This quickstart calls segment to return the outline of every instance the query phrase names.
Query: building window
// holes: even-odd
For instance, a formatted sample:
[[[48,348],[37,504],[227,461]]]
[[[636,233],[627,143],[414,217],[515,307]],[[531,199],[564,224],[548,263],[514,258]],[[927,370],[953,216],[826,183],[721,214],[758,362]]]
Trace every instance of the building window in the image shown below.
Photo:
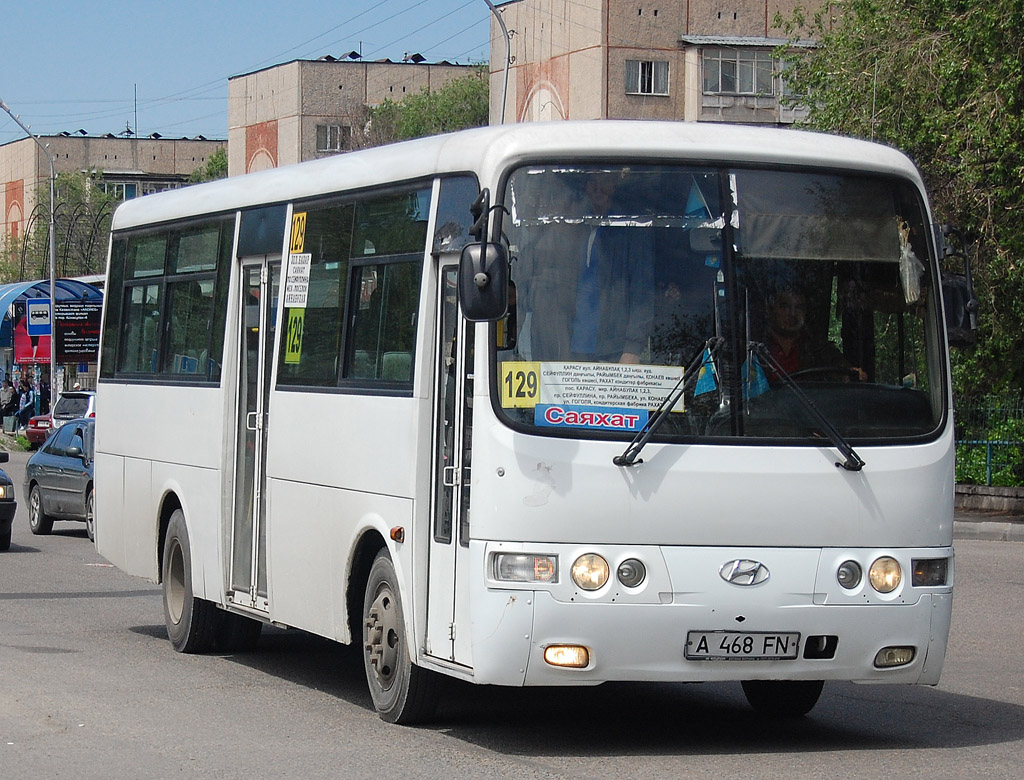
[[[665,61],[650,61],[626,60],[626,94],[653,95],[669,95],[669,63]]]
[[[351,135],[351,127],[340,125],[318,125],[316,129],[317,133],[317,152],[337,152],[342,151],[348,148]]]
[[[770,50],[725,48],[705,48],[702,55],[703,79],[703,90],[705,94],[763,95],[770,96],[775,94],[773,74],[774,61]]]
[[[137,187],[135,183],[105,181],[100,184],[100,188],[107,194],[118,200],[126,200],[135,198],[137,195]]]

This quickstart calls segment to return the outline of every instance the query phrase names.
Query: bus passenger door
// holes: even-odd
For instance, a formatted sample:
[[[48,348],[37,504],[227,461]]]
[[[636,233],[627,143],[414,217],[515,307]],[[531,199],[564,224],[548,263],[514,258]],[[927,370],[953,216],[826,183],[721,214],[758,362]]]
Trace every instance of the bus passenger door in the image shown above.
[[[466,666],[472,665],[468,600],[465,577],[468,569],[469,515],[469,454],[471,441],[472,407],[473,326],[460,316],[457,298],[457,265],[443,265],[440,270],[435,369],[432,505],[426,649],[429,655]]]
[[[241,320],[240,327],[235,485],[229,601],[243,607],[264,611],[270,610],[268,600],[265,513],[265,439],[267,427],[267,413],[281,260],[266,257],[243,259],[241,274]]]

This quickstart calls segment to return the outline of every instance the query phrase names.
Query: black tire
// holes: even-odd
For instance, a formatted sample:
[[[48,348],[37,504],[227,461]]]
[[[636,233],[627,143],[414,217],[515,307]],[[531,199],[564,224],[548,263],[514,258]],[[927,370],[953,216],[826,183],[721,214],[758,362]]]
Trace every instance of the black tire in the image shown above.
[[[812,710],[819,698],[823,688],[823,681],[808,680],[784,681],[751,680],[742,682],[743,691],[749,703],[757,712],[777,717],[792,718],[804,716]]]
[[[363,606],[362,642],[364,666],[371,696],[375,709],[384,721],[399,724],[409,724],[424,721],[432,715],[436,707],[436,674],[414,665],[410,657],[405,629],[404,614],[394,567],[386,550],[380,550],[369,572]]]
[[[86,515],[85,519],[87,534],[90,541],[95,542],[95,527],[94,504],[94,490],[90,489],[89,493],[86,500]]]
[[[172,514],[165,538],[161,569],[165,620],[168,636],[175,651],[183,653],[201,653],[214,649],[221,612],[213,603],[193,596],[191,561],[189,539],[183,512],[179,509]]]
[[[53,524],[53,519],[47,515],[44,509],[40,489],[38,485],[33,485],[30,491],[28,509],[30,530],[35,535],[47,535],[51,533]]]
[[[216,641],[216,651],[223,653],[239,653],[253,651],[257,646],[262,631],[263,623],[239,614],[224,612],[219,612]]]
[[[12,538],[12,528],[8,527],[5,531],[0,531],[0,551],[8,551],[10,547]]]

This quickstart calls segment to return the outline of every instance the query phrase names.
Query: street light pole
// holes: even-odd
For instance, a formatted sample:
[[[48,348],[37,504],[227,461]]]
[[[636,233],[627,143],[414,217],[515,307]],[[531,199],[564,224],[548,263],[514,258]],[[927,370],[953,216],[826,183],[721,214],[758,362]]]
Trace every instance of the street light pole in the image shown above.
[[[36,144],[43,152],[49,163],[49,278],[50,300],[50,360],[49,364],[50,386],[50,406],[53,407],[55,393],[59,394],[56,384],[56,314],[55,310],[56,294],[55,284],[56,280],[56,243],[55,220],[55,163],[54,158],[48,147],[41,142],[38,136],[32,133],[29,129],[1,98],[0,108],[7,113]]]
[[[497,21],[504,37],[506,53],[504,68],[503,86],[501,108],[500,123],[504,125],[505,119],[505,108],[507,97],[509,73],[509,69],[511,62],[511,40],[503,18],[501,14],[490,0],[483,0],[486,4]]]

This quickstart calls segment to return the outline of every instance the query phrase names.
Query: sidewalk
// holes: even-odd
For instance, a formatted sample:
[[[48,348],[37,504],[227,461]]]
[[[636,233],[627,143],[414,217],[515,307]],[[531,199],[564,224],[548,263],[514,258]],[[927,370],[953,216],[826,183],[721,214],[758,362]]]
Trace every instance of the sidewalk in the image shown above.
[[[1024,542],[1024,516],[995,510],[976,510],[962,509],[957,507],[954,517],[954,539],[971,539]]]
[[[992,487],[957,484],[956,489],[954,523],[954,537],[962,539],[978,539],[1002,541],[1024,541],[1024,490],[1016,488]]]

